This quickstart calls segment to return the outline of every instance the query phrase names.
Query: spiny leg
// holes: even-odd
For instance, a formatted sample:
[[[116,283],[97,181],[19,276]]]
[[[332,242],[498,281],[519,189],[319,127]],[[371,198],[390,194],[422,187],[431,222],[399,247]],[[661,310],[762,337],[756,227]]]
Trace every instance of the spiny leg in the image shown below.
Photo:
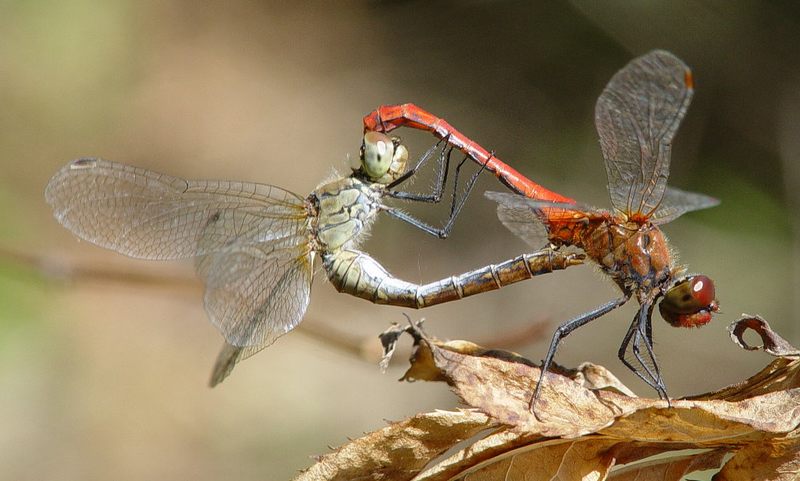
[[[395,198],[414,201],[437,203],[441,200],[441,196],[444,190],[448,174],[450,154],[454,148],[447,143],[447,137],[438,142],[424,153],[415,165],[404,173],[397,179],[387,185],[386,195]],[[439,155],[439,167],[437,175],[437,181],[433,194],[419,194],[402,191],[393,191],[391,189],[405,182],[416,174],[431,157],[434,152],[438,149],[441,144],[441,151]]]
[[[639,335],[644,340],[644,344],[647,351],[647,358],[651,361],[649,363],[638,355],[638,348],[636,351],[637,359],[647,370],[649,375],[651,375],[656,386],[655,388],[658,393],[660,398],[667,400],[669,403],[669,398],[666,389],[654,351],[653,344],[651,320],[652,305],[648,312],[640,322],[638,332],[639,334],[635,336],[634,343],[637,347],[639,344]],[[652,366],[652,370],[648,369]]]
[[[640,342],[639,321],[638,314],[631,324],[628,331],[625,336],[618,352],[618,357],[624,365],[649,386],[658,391],[657,385],[655,382],[655,377],[644,363],[639,354],[639,350],[638,343]],[[627,355],[629,346],[634,357],[640,364],[650,377],[646,377],[641,371],[628,360]],[[633,345],[630,344],[633,340]]]
[[[389,215],[406,222],[424,231],[425,232],[443,239],[448,237],[454,225],[456,218],[464,206],[469,195],[476,184],[477,179],[486,167],[486,162],[483,163],[481,169],[473,174],[467,184],[464,193],[458,201],[457,199],[458,179],[460,171],[468,158],[466,155],[456,168],[455,180],[449,218],[443,227],[439,228],[434,227],[414,217],[407,213],[397,209],[389,207],[384,207],[384,209]],[[452,148],[447,150],[447,161],[449,164],[449,158]],[[406,197],[399,197],[405,200],[419,200]]]
[[[490,159],[494,157],[494,152],[491,152],[485,163],[482,163],[481,168],[472,175],[466,184],[460,200],[458,200],[457,193],[458,183],[461,170],[469,157],[466,154],[457,166],[455,172],[453,194],[451,200],[450,214],[448,220],[443,229],[447,235],[451,231],[456,218],[463,208],[480,175],[485,169]]]
[[[541,375],[529,404],[530,411],[537,417],[535,409],[535,405],[540,395],[542,386],[545,376],[551,365],[559,344],[562,339],[578,328],[625,304],[630,298],[630,293],[625,293],[623,297],[611,301],[593,310],[583,314],[560,325],[554,333],[546,356],[541,367]]]
[[[652,361],[652,366],[655,372],[657,379],[657,381],[662,388],[666,396],[666,389],[654,351],[654,344],[652,330],[652,313],[654,306],[651,302],[646,314],[642,320],[644,324],[644,329],[642,333],[646,342],[649,357]]]
[[[660,386],[660,372],[654,354],[652,347],[652,328],[648,321],[652,313],[652,304],[647,304],[640,307],[636,317],[636,324],[637,328],[633,340],[633,349],[634,355],[639,363],[646,371],[650,378],[656,385]],[[640,344],[643,339],[645,344],[650,362],[641,356]]]
[[[618,352],[618,357],[623,364],[649,386],[658,392],[660,398],[664,399],[668,399],[665,386],[652,348],[652,338],[646,334],[652,330],[648,328],[649,313],[653,310],[642,306],[630,326],[628,331],[625,336]],[[643,374],[640,369],[633,365],[627,358],[627,353],[629,345],[634,357],[644,371],[647,375]],[[644,341],[648,357],[651,361],[648,363],[642,356],[640,348],[642,341]],[[649,364],[653,365],[653,369],[650,368]]]
[[[642,357],[639,347],[643,337],[640,331],[637,331],[634,335],[633,343],[634,345],[633,349],[634,355],[641,366],[643,366],[653,382],[647,383],[657,391],[659,398],[668,400],[668,396],[666,392],[666,388],[661,377],[657,367],[657,362],[655,358],[649,342],[645,340],[643,341],[647,349],[647,355],[650,361],[648,362],[646,359]],[[650,368],[650,363],[655,367],[652,371]]]
[[[637,331],[638,320],[636,317],[631,324],[622,342],[618,351],[618,358],[624,365],[649,386],[653,387],[652,381],[644,376],[627,358],[627,350],[634,335]]]

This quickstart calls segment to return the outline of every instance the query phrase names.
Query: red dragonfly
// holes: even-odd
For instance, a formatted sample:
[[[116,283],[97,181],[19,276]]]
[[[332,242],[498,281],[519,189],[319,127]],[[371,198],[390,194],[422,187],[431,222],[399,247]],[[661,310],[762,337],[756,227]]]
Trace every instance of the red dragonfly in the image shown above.
[[[659,226],[687,212],[717,205],[719,200],[700,194],[687,192],[667,186],[672,140],[688,108],[693,92],[693,79],[690,69],[670,52],[657,50],[635,59],[613,76],[596,103],[595,120],[605,164],[613,212],[589,207],[544,188],[526,178],[440,119],[411,104],[381,107],[364,118],[365,130],[389,131],[401,126],[426,130],[447,141],[492,172],[517,194],[488,192],[486,196],[498,202],[498,216],[505,226],[538,249],[549,243],[552,248],[574,247],[581,250],[612,278],[622,292],[622,296],[562,324],[555,331],[542,367],[547,372],[561,340],[576,329],[621,306],[634,296],[640,305],[618,351],[619,360],[656,391],[662,399],[669,399],[653,350],[651,315],[657,301],[662,318],[674,327],[697,327],[707,324],[718,309],[713,281],[705,275],[686,275],[684,267],[676,265],[666,239]],[[540,381],[530,402],[532,411],[541,389]]]

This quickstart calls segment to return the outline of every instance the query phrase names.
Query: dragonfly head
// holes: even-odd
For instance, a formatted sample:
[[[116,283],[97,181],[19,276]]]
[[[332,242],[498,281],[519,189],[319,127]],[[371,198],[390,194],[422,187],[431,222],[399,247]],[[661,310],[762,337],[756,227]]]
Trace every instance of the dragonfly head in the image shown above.
[[[659,306],[660,315],[670,324],[675,327],[700,327],[711,321],[712,314],[720,309],[715,297],[715,289],[713,281],[705,275],[690,275],[680,279],[667,290]]]
[[[399,139],[380,132],[369,131],[364,136],[360,153],[361,164],[360,171],[372,181],[381,184],[388,184],[404,173],[408,158],[408,150],[401,144]]]

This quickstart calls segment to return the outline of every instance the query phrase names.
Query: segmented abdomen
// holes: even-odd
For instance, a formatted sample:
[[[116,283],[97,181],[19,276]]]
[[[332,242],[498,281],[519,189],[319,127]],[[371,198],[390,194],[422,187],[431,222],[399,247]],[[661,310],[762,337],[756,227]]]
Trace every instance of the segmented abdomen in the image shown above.
[[[568,254],[547,249],[531,254],[524,254],[496,265],[490,265],[462,274],[425,284],[415,284],[404,281],[393,276],[377,261],[365,253],[353,250],[343,250],[336,253],[323,255],[323,263],[329,279],[338,291],[350,294],[370,301],[377,304],[385,304],[415,308],[421,308],[456,300],[476,294],[489,291],[539,275],[582,263],[584,256],[580,254]]]

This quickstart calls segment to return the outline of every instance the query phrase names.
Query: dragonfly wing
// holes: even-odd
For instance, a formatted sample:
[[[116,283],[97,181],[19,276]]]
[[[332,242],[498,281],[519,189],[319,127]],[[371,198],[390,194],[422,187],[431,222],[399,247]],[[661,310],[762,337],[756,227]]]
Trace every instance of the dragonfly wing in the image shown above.
[[[584,222],[588,220],[605,219],[606,213],[592,207],[574,203],[565,203],[534,199],[511,193],[490,191],[485,193],[486,197],[498,203],[497,213],[500,220],[506,227],[532,247],[538,249],[548,244],[548,236],[550,227],[557,224],[576,222]]]
[[[672,140],[689,106],[693,92],[693,83],[690,69],[681,61],[669,52],[656,50],[634,60],[614,75],[598,99],[595,111],[595,121],[605,162],[612,205],[626,214],[652,214],[658,206],[664,194],[669,171]]]
[[[489,191],[484,193],[486,197],[497,202],[497,216],[504,226],[534,249],[539,249],[547,244],[548,232],[546,227],[537,213],[535,208],[524,201],[528,198],[514,194]]]
[[[59,222],[83,239],[132,257],[163,260],[193,257],[224,249],[234,242],[241,244],[279,241],[307,231],[307,214],[303,198],[277,187],[263,184],[228,181],[191,181],[105,160],[87,158],[73,161],[56,173],[46,187],[45,196]]]
[[[222,353],[227,359],[216,382],[224,378],[238,361],[261,350],[299,323],[308,305],[312,271],[312,253],[308,244],[310,222],[303,198],[277,187],[263,184],[227,181],[191,181],[100,159],[79,159],[62,168],[48,183],[45,195],[59,221],[74,233],[85,240],[133,257],[149,259],[177,259],[197,256],[196,269],[206,283],[205,306],[211,321],[222,333],[230,348]]]
[[[215,362],[210,379],[209,384],[212,388],[219,384],[229,376],[235,366],[239,361],[256,353],[256,350],[248,355],[245,355],[246,348],[235,346],[225,342]]]
[[[218,355],[214,365],[209,384],[211,388],[220,383],[228,377],[238,362],[247,358],[259,352],[264,347],[252,346],[244,347],[234,346],[226,342]]]
[[[312,274],[313,254],[300,240],[285,246],[276,246],[272,244],[240,245],[227,250],[199,258],[197,264],[198,272],[205,282],[204,305],[212,323],[223,335],[231,346],[247,348],[254,353],[273,343],[277,338],[291,330],[299,324],[308,306]]]
[[[667,187],[661,203],[650,219],[654,224],[663,224],[671,221],[688,212],[709,208],[719,205],[720,201],[718,199],[702,194],[685,191],[671,187]]]

